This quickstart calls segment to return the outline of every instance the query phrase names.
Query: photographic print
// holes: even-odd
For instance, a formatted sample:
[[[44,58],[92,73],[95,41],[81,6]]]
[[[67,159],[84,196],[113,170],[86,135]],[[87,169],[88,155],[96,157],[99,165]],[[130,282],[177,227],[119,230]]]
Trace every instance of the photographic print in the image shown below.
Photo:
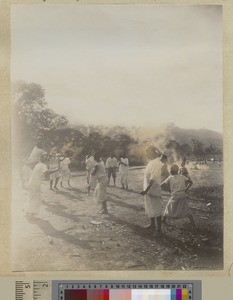
[[[13,271],[97,270],[223,270],[223,105],[222,22],[222,5],[98,5],[12,5],[11,12],[12,156],[12,247],[11,258]]]

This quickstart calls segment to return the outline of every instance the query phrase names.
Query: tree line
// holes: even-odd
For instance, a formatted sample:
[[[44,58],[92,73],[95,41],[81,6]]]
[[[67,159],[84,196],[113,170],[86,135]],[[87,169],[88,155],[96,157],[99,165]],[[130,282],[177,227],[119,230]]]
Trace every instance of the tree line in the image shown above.
[[[127,129],[123,129],[119,130],[119,126],[114,127],[106,134],[100,127],[96,127],[85,125],[81,125],[74,128],[65,116],[57,113],[48,107],[45,97],[45,92],[41,85],[34,83],[27,83],[23,81],[19,81],[12,84],[12,122],[13,130],[12,140],[14,151],[19,159],[27,157],[35,144],[39,139],[42,144],[44,149],[49,152],[54,148],[59,152],[63,152],[68,151],[72,159],[71,169],[81,169],[85,167],[84,162],[86,155],[93,149],[100,152],[104,160],[112,153],[119,158],[124,152],[128,157],[132,165],[141,165],[145,163],[144,153],[145,145],[152,141],[147,140],[142,142],[132,137],[130,133]],[[222,150],[212,144],[205,146],[202,141],[196,139],[192,139],[191,143],[186,143],[180,144],[175,140],[167,139],[164,146],[167,154],[171,160],[174,160],[186,157],[187,158],[205,161],[211,157],[215,160],[217,156],[222,155]]]

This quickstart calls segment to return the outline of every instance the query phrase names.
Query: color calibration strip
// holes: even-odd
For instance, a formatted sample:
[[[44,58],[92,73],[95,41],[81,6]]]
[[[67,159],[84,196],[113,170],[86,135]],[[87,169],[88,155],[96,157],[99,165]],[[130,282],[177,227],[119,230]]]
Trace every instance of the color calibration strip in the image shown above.
[[[184,281],[178,280],[164,281],[160,280],[144,281],[86,281],[70,281],[53,281],[53,300],[201,300],[202,298],[201,292],[202,288],[200,280],[190,280]]]
[[[166,283],[166,284],[159,282],[149,283],[145,282],[141,283],[106,283],[102,282],[96,283],[80,283],[82,282],[76,283],[59,283],[58,288],[59,292],[58,296],[59,300],[197,300],[193,298],[193,284],[189,283]]]
[[[202,284],[201,280],[189,280],[183,281],[179,280],[163,281],[165,280],[147,281],[107,281],[61,280],[17,280],[15,283],[15,300],[202,300]]]
[[[64,297],[61,297],[60,300],[119,300],[189,300],[188,289],[134,289],[130,290],[130,289],[119,290],[109,289],[111,290],[105,289],[96,289],[92,290],[92,289],[85,290],[79,289],[81,290],[65,290]],[[192,297],[190,293],[190,300]]]

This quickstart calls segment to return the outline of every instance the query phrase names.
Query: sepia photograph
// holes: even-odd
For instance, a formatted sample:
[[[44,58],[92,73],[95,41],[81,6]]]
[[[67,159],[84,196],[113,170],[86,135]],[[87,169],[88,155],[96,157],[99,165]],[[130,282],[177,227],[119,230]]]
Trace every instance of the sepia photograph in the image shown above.
[[[159,270],[220,270],[224,269],[223,216],[224,203],[223,194],[223,50],[222,5],[134,5],[130,4],[106,5],[11,5],[11,141],[12,145],[11,254],[12,271],[40,271]]]

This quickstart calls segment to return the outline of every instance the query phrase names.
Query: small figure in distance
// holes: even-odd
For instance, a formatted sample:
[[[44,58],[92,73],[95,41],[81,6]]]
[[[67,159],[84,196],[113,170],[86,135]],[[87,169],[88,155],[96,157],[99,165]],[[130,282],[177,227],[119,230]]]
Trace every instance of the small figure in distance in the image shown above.
[[[186,167],[185,168],[186,160],[187,159],[183,159],[181,163],[181,168],[180,166],[179,174],[181,174],[190,179],[189,173]]]
[[[94,195],[95,197],[96,202],[101,205],[101,207],[99,213],[102,214],[108,214],[107,205],[106,195],[108,183],[108,179],[104,163],[103,162],[99,153],[95,153],[94,158],[96,162],[92,175],[93,176],[96,178],[97,182],[97,184]]]
[[[49,177],[50,179],[50,190],[53,190],[53,188],[57,190],[58,190],[57,186],[59,179],[60,175],[59,168],[59,157],[57,153],[56,154],[56,149],[54,149],[50,152],[49,169],[49,170],[51,173]],[[53,183],[54,181],[54,185],[53,187]]]
[[[86,177],[87,179],[87,195],[90,195],[91,188],[93,190],[95,190],[97,182],[95,176],[92,175],[93,169],[94,171],[94,167],[96,163],[96,162],[94,158],[95,152],[95,150],[92,150],[90,154],[86,156],[86,161],[85,161],[87,173]]]
[[[65,187],[63,185],[63,183],[65,180],[70,188],[71,187],[70,183],[71,173],[69,167],[71,161],[69,157],[69,153],[67,151],[63,154],[65,155],[60,159],[60,170],[61,174],[60,183],[61,187]]]
[[[118,165],[116,157],[111,153],[109,158],[107,159],[106,163],[106,167],[108,171],[108,185],[110,185],[110,181],[111,177],[113,178],[114,186],[116,186],[116,170]]]
[[[119,163],[119,167],[120,181],[123,189],[125,189],[125,187],[128,191],[128,181],[129,165],[129,161],[125,154],[126,153],[123,153],[120,159]]]

